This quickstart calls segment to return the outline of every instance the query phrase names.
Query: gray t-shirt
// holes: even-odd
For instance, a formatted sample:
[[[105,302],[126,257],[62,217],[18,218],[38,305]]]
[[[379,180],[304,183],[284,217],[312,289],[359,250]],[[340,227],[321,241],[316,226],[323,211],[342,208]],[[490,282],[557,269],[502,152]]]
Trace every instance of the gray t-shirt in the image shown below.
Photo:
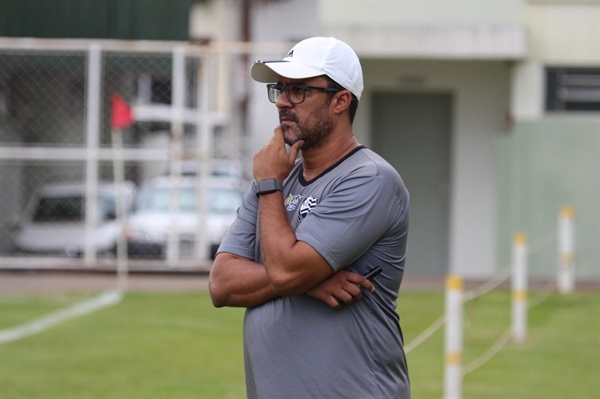
[[[409,195],[398,173],[382,158],[365,147],[359,147],[335,165],[310,182],[304,181],[302,164],[298,161],[284,184],[285,207],[288,219],[298,239],[310,245],[325,258],[334,271],[343,269],[362,274],[378,264],[384,271],[372,280],[377,290],[372,293],[363,290],[363,298],[349,305],[344,304],[337,310],[305,294],[279,297],[259,306],[247,309],[244,322],[244,348],[247,390],[248,398],[274,399],[287,398],[410,398],[409,379],[398,315],[395,310],[398,293],[403,276],[408,226]],[[258,201],[254,193],[255,182],[246,194],[236,219],[218,251],[229,252],[261,263],[257,221]]]

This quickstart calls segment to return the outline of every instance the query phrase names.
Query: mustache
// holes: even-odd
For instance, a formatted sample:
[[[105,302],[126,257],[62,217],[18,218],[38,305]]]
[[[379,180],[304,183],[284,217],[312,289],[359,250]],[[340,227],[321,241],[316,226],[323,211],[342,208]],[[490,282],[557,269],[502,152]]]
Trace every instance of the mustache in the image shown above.
[[[283,118],[290,119],[297,123],[299,122],[299,120],[297,116],[293,113],[288,110],[283,109],[285,110],[279,110],[279,118],[280,122],[281,122]]]

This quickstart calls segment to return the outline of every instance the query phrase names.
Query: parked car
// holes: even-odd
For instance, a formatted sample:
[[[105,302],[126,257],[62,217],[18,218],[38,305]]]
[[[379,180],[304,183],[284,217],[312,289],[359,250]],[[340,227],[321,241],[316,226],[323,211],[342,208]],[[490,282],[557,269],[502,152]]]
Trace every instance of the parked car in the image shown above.
[[[241,161],[237,160],[223,159],[211,159],[211,170],[210,175],[214,177],[223,177],[236,178],[242,180],[243,178],[243,167]],[[182,163],[182,168],[181,175],[190,177],[198,175],[198,162],[195,160],[184,160]],[[165,175],[169,175],[168,169]]]
[[[128,251],[131,257],[143,257],[166,258],[169,233],[172,228],[173,219],[177,219],[177,229],[180,258],[190,258],[194,256],[196,238],[198,229],[198,179],[194,177],[182,177],[180,181],[179,202],[177,212],[174,216],[171,211],[172,180],[167,176],[160,176],[152,179],[142,186],[135,199],[133,209],[128,219],[127,233],[128,245]],[[224,236],[235,218],[245,192],[240,186],[240,179],[218,178],[212,178],[208,183],[209,204],[206,219],[206,234],[209,245],[208,252],[213,258]]]
[[[16,251],[23,253],[65,255],[69,257],[77,257],[83,254],[85,243],[85,184],[70,182],[45,184],[41,187],[29,202],[22,218],[15,240]],[[101,182],[98,187],[98,209],[94,235],[96,249],[99,254],[112,254],[115,250],[119,232],[119,228],[116,218],[116,187],[113,183]],[[135,185],[131,182],[124,182],[121,186],[126,208],[130,208],[135,192]]]

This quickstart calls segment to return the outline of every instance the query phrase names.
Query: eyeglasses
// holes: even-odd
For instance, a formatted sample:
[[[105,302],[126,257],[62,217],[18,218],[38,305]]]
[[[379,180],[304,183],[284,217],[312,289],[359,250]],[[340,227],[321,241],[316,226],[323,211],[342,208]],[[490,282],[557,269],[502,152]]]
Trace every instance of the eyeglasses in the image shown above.
[[[271,84],[267,84],[268,96],[269,100],[273,103],[276,103],[281,93],[285,91],[288,101],[293,104],[301,104],[305,99],[306,90],[317,90],[329,93],[336,93],[341,91],[344,89],[310,86],[303,84],[293,84],[287,85]]]

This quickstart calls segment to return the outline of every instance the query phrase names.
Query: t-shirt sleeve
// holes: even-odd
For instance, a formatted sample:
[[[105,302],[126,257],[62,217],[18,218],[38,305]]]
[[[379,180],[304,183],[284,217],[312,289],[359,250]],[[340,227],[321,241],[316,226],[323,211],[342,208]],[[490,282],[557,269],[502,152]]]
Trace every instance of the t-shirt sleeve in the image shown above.
[[[217,253],[225,252],[232,253],[239,256],[250,259],[255,260],[256,227],[258,206],[258,200],[255,194],[255,181],[246,192],[241,205],[237,212],[237,216],[221,243]]]
[[[403,198],[399,197],[393,187],[380,176],[363,176],[349,177],[334,187],[330,193],[315,206],[302,222],[296,231],[297,239],[307,243],[323,256],[334,270],[338,271],[351,263],[363,254],[398,221],[398,215],[405,218],[407,211]]]

